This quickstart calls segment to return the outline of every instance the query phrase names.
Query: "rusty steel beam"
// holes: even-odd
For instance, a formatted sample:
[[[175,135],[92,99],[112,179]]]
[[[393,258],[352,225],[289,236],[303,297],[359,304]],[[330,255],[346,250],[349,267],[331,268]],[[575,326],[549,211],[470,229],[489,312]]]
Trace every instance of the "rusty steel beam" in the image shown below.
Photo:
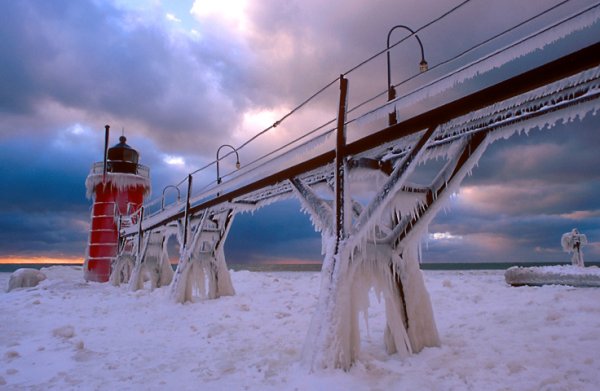
[[[335,215],[336,223],[335,227],[336,243],[336,254],[340,241],[345,238],[347,232],[348,218],[344,213],[346,186],[346,153],[345,149],[346,143],[346,121],[348,94],[348,80],[341,75],[340,78],[340,94],[337,123],[336,142],[335,167],[334,177],[335,179]]]
[[[521,94],[573,75],[590,68],[600,65],[600,41],[580,50],[476,92],[418,115],[347,145],[347,154],[354,155],[385,143],[410,135],[427,128],[436,123],[444,123],[450,120],[501,101]]]

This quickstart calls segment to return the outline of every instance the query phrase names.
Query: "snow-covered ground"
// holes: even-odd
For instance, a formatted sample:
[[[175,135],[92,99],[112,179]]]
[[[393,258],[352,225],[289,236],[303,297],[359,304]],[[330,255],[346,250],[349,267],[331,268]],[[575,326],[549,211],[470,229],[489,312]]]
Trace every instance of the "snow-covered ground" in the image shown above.
[[[94,389],[119,390],[466,390],[599,390],[600,383],[600,288],[575,288],[566,286],[510,287],[504,281],[504,271],[425,271],[425,281],[431,295],[442,345],[405,359],[386,355],[383,344],[384,316],[383,306],[373,295],[367,324],[361,319],[362,349],[357,364],[348,372],[334,369],[310,374],[300,363],[300,356],[319,290],[319,274],[304,272],[231,272],[237,296],[176,305],[169,301],[166,288],[129,292],[125,287],[83,282],[81,268],[62,266],[43,269],[48,277],[38,287],[0,293],[0,390]],[[0,283],[5,289],[10,274],[1,273]]]

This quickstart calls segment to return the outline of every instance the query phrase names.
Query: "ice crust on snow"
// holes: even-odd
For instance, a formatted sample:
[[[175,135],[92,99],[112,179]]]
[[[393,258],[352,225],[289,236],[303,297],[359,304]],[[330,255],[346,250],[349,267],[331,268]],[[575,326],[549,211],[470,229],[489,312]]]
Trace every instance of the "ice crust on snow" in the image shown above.
[[[317,301],[320,279],[319,272],[263,272],[233,271],[231,277],[236,288],[236,296],[184,305],[172,305],[168,287],[130,292],[126,285],[115,287],[109,284],[82,283],[82,266],[56,266],[42,269],[48,278],[33,288],[0,293],[0,368],[0,388],[8,390],[132,389],[141,390],[245,390],[250,391],[317,390],[343,391],[392,390],[563,390],[596,391],[600,369],[598,357],[600,288],[577,288],[555,285],[513,288],[504,282],[504,270],[484,271],[423,271],[443,344],[406,359],[384,353],[382,343],[386,327],[385,304],[372,289],[368,296],[370,303],[368,314],[359,318],[361,348],[356,363],[350,371],[320,370],[310,373],[300,364],[302,348]],[[10,273],[0,273],[0,285],[6,287]]]

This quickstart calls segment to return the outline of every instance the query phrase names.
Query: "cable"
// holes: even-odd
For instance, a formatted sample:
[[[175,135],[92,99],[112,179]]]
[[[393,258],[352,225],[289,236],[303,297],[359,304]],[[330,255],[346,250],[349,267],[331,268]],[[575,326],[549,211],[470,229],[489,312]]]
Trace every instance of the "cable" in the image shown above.
[[[292,110],[286,114],[279,120],[272,125],[255,135],[251,138],[242,144],[237,148],[238,151],[257,138],[268,131],[274,128],[280,124],[286,119],[305,105],[328,88],[337,82],[340,78],[336,78],[305,100]]]
[[[452,13],[472,0],[466,0],[451,9],[440,16],[431,21],[417,29],[415,32],[410,34],[394,44],[387,48],[380,51],[343,73],[344,76],[354,71],[381,55],[387,52],[396,46],[412,37],[424,29],[439,21],[448,15]]]

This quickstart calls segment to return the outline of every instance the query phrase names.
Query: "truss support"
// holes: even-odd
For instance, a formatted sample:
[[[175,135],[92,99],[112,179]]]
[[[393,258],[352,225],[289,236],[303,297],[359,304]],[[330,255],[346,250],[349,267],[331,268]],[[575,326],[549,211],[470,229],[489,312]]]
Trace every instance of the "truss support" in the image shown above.
[[[132,291],[143,289],[145,280],[149,278],[151,290],[170,284],[174,275],[173,270],[170,264],[167,249],[168,232],[166,228],[155,230],[147,233],[146,236],[141,257],[137,259],[129,283],[129,289]]]
[[[468,172],[477,162],[485,150],[488,144],[486,133],[477,133],[470,137],[457,152],[455,156],[448,163],[442,170],[433,182],[420,207],[420,213],[414,216],[409,220],[405,220],[401,227],[401,232],[395,240],[395,246],[398,247],[414,231],[418,232],[423,230],[435,216],[439,205],[451,195],[451,189],[458,189],[458,186],[462,181]]]
[[[191,173],[188,177],[188,183],[185,208],[184,215],[183,233],[182,238],[182,248],[186,248],[189,231],[190,209],[191,206],[190,201],[192,189],[192,176]]]
[[[112,268],[111,273],[109,279],[109,283],[114,286],[118,286],[129,281],[135,266],[135,256],[130,253],[125,252],[121,251],[117,256]]]
[[[170,289],[170,293],[173,300],[179,303],[191,301],[195,291],[201,298],[214,299],[223,296],[229,296],[235,294],[230,275],[225,261],[224,248],[225,241],[234,218],[234,209],[228,209],[222,212],[216,213],[205,210],[195,222],[190,218],[189,225],[193,234],[191,238],[185,245],[181,243],[180,259]],[[183,235],[185,239],[185,226]]]

